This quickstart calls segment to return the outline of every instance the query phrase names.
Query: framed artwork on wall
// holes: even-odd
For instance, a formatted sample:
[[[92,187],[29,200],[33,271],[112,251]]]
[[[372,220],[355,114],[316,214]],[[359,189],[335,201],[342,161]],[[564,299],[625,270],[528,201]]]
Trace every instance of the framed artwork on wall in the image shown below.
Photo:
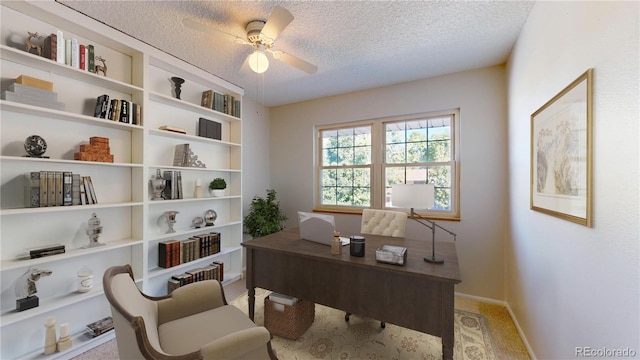
[[[590,227],[592,222],[592,127],[593,69],[589,69],[531,115],[530,198],[530,209]]]

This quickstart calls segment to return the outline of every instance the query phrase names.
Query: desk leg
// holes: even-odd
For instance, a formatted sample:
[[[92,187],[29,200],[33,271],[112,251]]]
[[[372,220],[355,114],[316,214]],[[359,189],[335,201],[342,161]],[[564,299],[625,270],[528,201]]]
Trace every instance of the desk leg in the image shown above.
[[[253,271],[254,271],[253,266],[253,249],[245,249],[246,253],[246,260],[247,268],[246,275],[247,277],[246,282],[246,286],[248,290],[248,306],[249,316],[252,321],[254,321],[255,309],[255,289]]]
[[[250,288],[248,291],[248,306],[249,316],[252,321],[254,321],[255,309],[255,288]]]
[[[454,288],[453,284],[442,284],[442,302],[443,306],[442,311],[442,322],[443,326],[441,335],[442,341],[442,352],[444,360],[452,360],[454,351]]]

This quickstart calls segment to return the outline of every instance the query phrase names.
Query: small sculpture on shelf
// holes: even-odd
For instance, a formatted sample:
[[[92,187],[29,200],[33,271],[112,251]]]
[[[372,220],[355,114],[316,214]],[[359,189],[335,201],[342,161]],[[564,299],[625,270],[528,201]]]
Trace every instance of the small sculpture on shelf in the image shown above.
[[[98,246],[105,245],[97,240],[102,232],[102,228],[100,220],[94,212],[91,217],[88,221],[88,225],[86,231],[87,235],[89,236],[90,242],[86,248],[90,248]]]
[[[41,136],[37,135],[31,135],[25,139],[24,146],[25,150],[27,153],[26,157],[39,158],[50,158],[44,155],[47,149],[47,144],[45,140]]]
[[[151,200],[155,201],[156,200],[165,200],[162,196],[164,190],[166,186],[166,179],[163,178],[160,169],[157,169],[156,172],[155,178],[151,180],[150,181],[153,193],[153,197]]]
[[[179,77],[171,77],[171,81],[175,84],[174,85],[175,98],[179,100],[182,98],[180,98],[181,92],[181,86],[185,81],[185,80]]]
[[[192,222],[193,226],[197,229],[201,228],[204,224],[204,219],[201,217],[195,217]]]
[[[42,46],[34,43],[30,40],[34,38],[37,39],[43,39],[44,37],[40,35],[36,32],[35,33],[29,32],[28,31],[28,36],[25,42],[26,46],[26,52],[31,52],[32,48],[36,50],[38,56],[42,56]]]
[[[96,75],[101,71],[106,78],[107,74],[107,69],[106,60],[104,59],[100,56],[96,56],[94,60],[102,62],[103,65],[95,65],[95,70],[94,72]]]
[[[16,284],[16,295],[18,298],[16,301],[16,307],[17,311],[22,311],[39,306],[39,299],[35,294],[37,293],[36,282],[43,276],[50,276],[53,272],[49,270],[30,269],[19,278]]]
[[[210,209],[206,211],[205,211],[204,215],[205,219],[205,226],[214,226],[214,223],[217,218],[217,214],[214,210]]]
[[[166,233],[174,233],[175,231],[173,227],[176,222],[176,217],[179,212],[177,211],[168,211],[166,212],[165,213],[165,218],[168,225],[168,229]]]

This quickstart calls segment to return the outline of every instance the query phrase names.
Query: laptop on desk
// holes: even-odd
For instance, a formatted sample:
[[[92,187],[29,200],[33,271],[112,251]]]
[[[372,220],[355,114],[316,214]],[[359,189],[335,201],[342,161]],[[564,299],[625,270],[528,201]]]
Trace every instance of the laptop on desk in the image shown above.
[[[311,241],[326,245],[331,245],[334,237],[335,226],[334,222],[334,218],[332,215],[303,212],[298,211],[298,214],[300,237],[305,240]],[[339,237],[343,246],[350,244],[350,239],[345,237]]]

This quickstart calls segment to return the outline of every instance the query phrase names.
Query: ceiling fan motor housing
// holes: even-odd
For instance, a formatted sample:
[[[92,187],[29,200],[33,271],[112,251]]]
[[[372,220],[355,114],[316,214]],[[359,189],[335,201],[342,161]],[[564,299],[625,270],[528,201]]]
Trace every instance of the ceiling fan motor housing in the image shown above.
[[[247,39],[253,44],[261,43],[264,44],[264,38],[261,33],[262,30],[265,24],[265,21],[259,20],[253,20],[247,24],[246,29],[247,35]]]

